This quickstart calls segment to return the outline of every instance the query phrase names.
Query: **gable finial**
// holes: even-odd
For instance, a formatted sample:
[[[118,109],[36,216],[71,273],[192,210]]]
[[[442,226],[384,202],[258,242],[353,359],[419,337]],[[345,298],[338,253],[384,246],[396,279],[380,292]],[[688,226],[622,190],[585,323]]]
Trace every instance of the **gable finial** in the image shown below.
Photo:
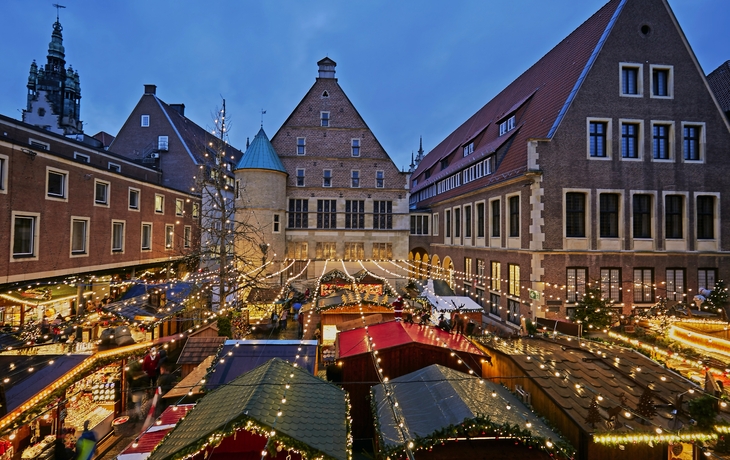
[[[266,114],[266,109],[265,111],[262,107],[261,112],[261,128],[263,128],[263,115]]]

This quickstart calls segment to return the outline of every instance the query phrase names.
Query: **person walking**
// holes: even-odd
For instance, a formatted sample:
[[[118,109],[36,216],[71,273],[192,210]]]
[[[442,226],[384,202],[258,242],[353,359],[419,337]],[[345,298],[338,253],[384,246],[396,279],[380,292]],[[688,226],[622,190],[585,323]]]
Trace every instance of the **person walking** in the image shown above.
[[[156,347],[152,347],[149,352],[145,357],[143,361],[143,370],[149,378],[151,382],[153,387],[155,387],[159,371],[158,365],[160,360],[160,356],[157,351]]]
[[[303,337],[304,316],[303,312],[300,311],[297,315],[298,331],[298,335],[299,339],[302,339]]]
[[[286,306],[281,312],[280,317],[280,327],[283,331],[287,329],[287,323],[289,310]]]
[[[90,420],[85,420],[83,427],[83,431],[76,443],[76,460],[91,460],[93,457],[96,450],[97,442],[97,436],[93,431],[89,429]]]

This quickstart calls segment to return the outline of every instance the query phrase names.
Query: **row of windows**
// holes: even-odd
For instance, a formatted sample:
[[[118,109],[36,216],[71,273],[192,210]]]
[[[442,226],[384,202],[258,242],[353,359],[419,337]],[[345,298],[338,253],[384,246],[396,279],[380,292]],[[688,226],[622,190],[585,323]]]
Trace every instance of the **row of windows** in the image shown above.
[[[626,97],[643,97],[644,93],[644,79],[643,77],[645,64],[641,63],[619,63],[620,79],[620,95]],[[660,98],[669,99],[673,98],[673,85],[674,79],[672,66],[649,64],[649,71],[650,81],[649,85],[651,98]]]
[[[324,169],[322,179],[322,187],[332,187],[334,177],[331,169]],[[350,188],[359,188],[360,186],[361,175],[359,170],[351,170],[350,183]],[[304,187],[306,183],[305,179],[306,170],[303,168],[296,168],[296,186],[300,187]],[[375,172],[375,188],[384,188],[384,171],[379,170]]]
[[[462,238],[471,238],[474,229],[478,238],[484,238],[487,230],[486,225],[486,207],[484,202],[480,202],[475,205],[467,204],[463,206],[463,221],[462,219],[462,207],[457,207],[445,210],[445,238]],[[520,198],[518,194],[507,198],[508,214],[507,227],[507,236],[512,237],[520,237]],[[501,199],[493,199],[489,203],[491,222],[489,229],[489,235],[496,238],[501,236]],[[472,222],[476,222],[475,229]],[[434,226],[434,232],[438,231]]]
[[[316,228],[325,229],[337,229],[337,200],[331,199],[318,199],[317,203],[316,218]],[[345,229],[365,229],[365,200],[345,200],[344,219]],[[309,228],[309,199],[293,199],[289,200],[288,228]],[[372,213],[373,229],[393,229],[393,206],[391,201],[374,200]],[[275,215],[274,230],[278,232],[278,215]]]
[[[607,192],[598,194],[598,232],[600,238],[620,238],[621,205],[623,200],[622,194]],[[664,194],[663,218],[664,237],[668,239],[681,239],[686,237],[687,194]],[[655,194],[635,193],[631,195],[632,238],[654,238]],[[588,192],[568,192],[565,196],[565,236],[580,238],[587,236],[588,209]],[[714,195],[695,195],[695,237],[700,240],[715,240],[718,198]]]
[[[612,120],[600,118],[587,118],[588,128],[588,145],[587,149],[589,158],[598,159],[609,159],[613,158]],[[645,140],[644,120],[637,120],[619,119],[619,126],[620,139],[619,147],[622,160],[643,160]],[[671,121],[659,121],[651,120],[650,125],[651,157],[653,161],[675,161],[675,123]],[[681,133],[682,157],[685,162],[701,162],[705,160],[705,123],[699,122],[681,122]]]
[[[658,288],[661,296],[671,301],[685,302],[691,300],[687,298],[688,289],[687,285],[686,268],[666,268],[664,282],[657,288],[655,278],[655,270],[651,268],[633,268],[631,281],[633,294],[632,299],[634,303],[653,303],[657,300],[656,295]],[[613,267],[602,267],[599,274],[601,294],[603,298],[615,303],[623,303],[623,286],[622,269]],[[585,293],[588,276],[588,267],[568,267],[566,273],[566,301],[571,302],[578,302]],[[698,268],[697,273],[697,288],[713,288],[717,279],[717,268]]]
[[[343,253],[343,258],[338,255],[336,242],[317,242],[315,246],[315,258],[321,260],[342,258],[346,260],[361,260],[365,259],[365,243],[361,242],[344,242]],[[388,260],[393,258],[392,243],[372,243],[371,250],[372,259],[379,260]],[[307,242],[296,242],[289,245],[287,249],[287,257],[301,260],[309,258],[309,246]]]
[[[68,171],[47,167],[46,196],[49,199],[67,201],[70,188],[68,179],[69,175]],[[111,182],[95,179],[94,182],[94,205],[108,207],[110,204]],[[140,205],[141,189],[130,187],[128,189],[128,210],[140,210]],[[155,194],[154,208],[156,213],[164,215],[165,195],[161,194]],[[183,216],[185,212],[185,200],[178,197],[175,201],[175,215],[179,216]],[[197,218],[199,214],[199,203],[193,203],[193,217]],[[1,178],[5,162],[0,158],[0,176]]]
[[[38,258],[38,253],[40,214],[36,213],[17,213],[13,212],[12,258],[17,259]],[[70,253],[72,257],[89,255],[90,223],[90,217],[73,217],[71,220]],[[111,253],[123,253],[125,249],[125,234],[126,222],[122,220],[112,220],[111,231]],[[152,251],[153,223],[141,223],[141,251]],[[165,250],[173,249],[174,233],[174,225],[168,223],[165,227]],[[184,226],[183,237],[183,248],[189,248],[191,244],[192,232],[192,226]]]
[[[361,139],[357,138],[352,138],[350,148],[351,146],[351,157],[360,157],[361,151]],[[306,155],[306,148],[307,146],[306,141],[306,137],[296,137],[296,155]]]
[[[494,173],[496,169],[496,156],[492,155],[487,158],[472,165],[444,179],[438,181],[434,184],[419,191],[411,195],[410,204],[415,206],[418,202],[448,191],[465,184]],[[473,152],[473,142],[464,147],[464,157]],[[412,187],[416,186],[418,181],[414,179],[412,183]],[[443,163],[442,168],[447,167],[449,163]]]

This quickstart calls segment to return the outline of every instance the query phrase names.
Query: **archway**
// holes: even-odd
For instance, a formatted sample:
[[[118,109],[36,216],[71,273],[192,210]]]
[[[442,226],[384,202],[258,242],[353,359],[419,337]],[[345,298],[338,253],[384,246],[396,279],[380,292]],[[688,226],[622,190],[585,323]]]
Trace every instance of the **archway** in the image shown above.
[[[452,259],[447,255],[444,259],[442,266],[443,266],[444,274],[446,275],[449,287],[453,290],[455,288],[454,279],[454,265]]]
[[[432,279],[440,279],[441,275],[440,264],[440,259],[438,255],[434,254],[431,258],[431,271],[430,275]]]

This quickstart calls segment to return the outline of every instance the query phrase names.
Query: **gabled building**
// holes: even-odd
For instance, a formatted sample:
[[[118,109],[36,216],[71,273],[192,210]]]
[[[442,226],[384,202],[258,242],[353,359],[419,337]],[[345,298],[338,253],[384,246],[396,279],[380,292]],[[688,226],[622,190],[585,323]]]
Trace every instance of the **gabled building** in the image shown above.
[[[34,60],[31,66],[27,86],[27,106],[22,115],[23,121],[58,134],[83,134],[83,124],[80,118],[80,103],[81,95],[80,91],[79,74],[70,66],[66,68],[65,51],[63,44],[62,27],[57,16],[48,50],[47,63],[39,67]]]
[[[111,143],[109,149],[120,155],[155,167],[162,171],[162,185],[188,193],[197,188],[196,177],[200,175],[200,167],[203,166],[209,175],[211,165],[215,165],[217,138],[207,130],[201,127],[185,116],[185,104],[167,104],[156,95],[157,85],[147,84],[144,88],[144,93],[117,135]],[[226,144],[225,149],[225,169],[230,172],[242,156],[242,152]],[[232,189],[234,179],[230,173],[230,185]]]
[[[269,148],[249,148],[237,170],[242,208],[257,209],[264,232],[263,242],[274,247],[279,261],[285,258],[298,260],[288,273],[299,274],[311,259],[305,277],[315,277],[322,273],[324,262],[329,259],[342,259],[349,261],[372,259],[405,259],[408,251],[408,201],[407,174],[399,171],[335,79],[335,62],[327,57],[318,62],[319,70],[317,80],[271,140]],[[265,194],[268,203],[247,204],[255,194]],[[252,155],[266,155],[267,161],[248,158],[250,150]],[[258,144],[255,138],[251,147]],[[353,266],[356,272],[362,268]]]
[[[730,211],[727,155],[730,142],[730,128],[709,88],[702,69],[666,0],[612,0],[515,80],[426,155],[411,177],[411,255],[423,276],[444,277],[460,292],[467,292],[484,306],[491,321],[507,330],[518,330],[523,317],[566,317],[589,283],[599,283],[604,296],[614,302],[616,314],[629,314],[636,308],[648,308],[665,297],[671,303],[690,301],[699,287],[713,287],[716,280],[729,276],[730,227],[719,219]]]

